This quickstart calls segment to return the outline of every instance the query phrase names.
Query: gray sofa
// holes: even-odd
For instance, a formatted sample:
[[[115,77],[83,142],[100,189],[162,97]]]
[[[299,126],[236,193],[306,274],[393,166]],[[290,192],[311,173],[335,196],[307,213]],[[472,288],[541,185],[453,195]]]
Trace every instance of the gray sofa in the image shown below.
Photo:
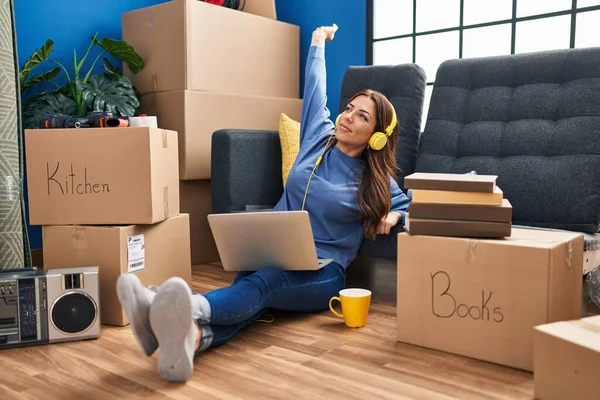
[[[273,207],[283,193],[281,148],[278,131],[273,131],[224,129],[214,132],[212,138],[211,161],[211,178],[212,206],[214,213],[226,213]],[[333,120],[345,107],[351,96],[362,89],[368,88],[380,91],[388,97],[395,107],[400,123],[400,131],[396,157],[399,169],[396,180],[402,189],[404,177],[414,172],[414,167],[418,152],[426,78],[423,68],[413,64],[392,66],[372,66],[350,67],[345,72],[341,90],[339,110],[331,110]],[[381,258],[396,259],[396,240],[395,235],[379,235],[375,240],[365,240],[359,252],[359,256]],[[397,226],[396,233],[402,230],[402,226]]]
[[[516,55],[445,61],[438,69],[425,128],[421,135],[419,124],[423,99],[424,73],[418,66],[374,67],[349,68],[344,81],[341,104],[361,86],[371,86],[384,92],[392,90],[394,103],[400,111],[400,122],[404,121],[398,152],[398,162],[401,169],[399,183],[402,188],[403,177],[413,172],[439,172],[493,174],[498,175],[497,183],[513,206],[513,224],[535,227],[573,230],[587,233],[586,246],[597,247],[596,237],[600,224],[600,48],[552,51]],[[212,144],[212,187],[214,212],[229,212],[242,210],[250,205],[273,206],[281,194],[281,158],[278,132],[251,132],[236,130],[222,130],[214,133]],[[396,235],[381,235],[375,241],[365,240],[358,255],[396,260]],[[389,72],[384,82],[375,71]],[[371,81],[364,76],[376,77]]]
[[[422,136],[415,170],[422,172],[442,172],[463,173],[474,170],[481,174],[498,174],[497,183],[513,206],[513,224],[596,233],[600,224],[600,48],[540,52],[517,55],[445,61],[438,69],[425,128]]]

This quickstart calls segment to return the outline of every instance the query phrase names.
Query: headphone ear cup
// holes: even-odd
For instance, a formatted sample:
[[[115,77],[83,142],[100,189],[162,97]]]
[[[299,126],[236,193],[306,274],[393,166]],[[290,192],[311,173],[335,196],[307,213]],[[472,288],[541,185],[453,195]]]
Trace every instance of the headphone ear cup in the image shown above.
[[[387,143],[387,137],[384,133],[380,132],[375,132],[371,137],[369,141],[369,145],[371,149],[376,150],[380,150],[384,148]]]
[[[339,123],[341,116],[341,115],[340,113],[336,119],[335,123],[335,127],[337,128],[339,127]]]

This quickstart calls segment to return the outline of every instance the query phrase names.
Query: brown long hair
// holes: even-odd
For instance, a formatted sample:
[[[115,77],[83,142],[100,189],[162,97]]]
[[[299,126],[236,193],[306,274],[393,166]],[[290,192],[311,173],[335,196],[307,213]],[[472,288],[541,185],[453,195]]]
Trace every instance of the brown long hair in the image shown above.
[[[382,150],[374,150],[367,146],[366,151],[366,163],[359,186],[358,200],[361,216],[364,221],[365,237],[374,239],[381,220],[390,210],[391,204],[390,176],[396,180],[397,163],[395,154],[399,128],[399,121]],[[359,92],[352,99],[362,95],[369,97],[375,103],[376,115],[375,132],[384,132],[392,120],[392,110],[389,100],[380,92],[366,89]]]

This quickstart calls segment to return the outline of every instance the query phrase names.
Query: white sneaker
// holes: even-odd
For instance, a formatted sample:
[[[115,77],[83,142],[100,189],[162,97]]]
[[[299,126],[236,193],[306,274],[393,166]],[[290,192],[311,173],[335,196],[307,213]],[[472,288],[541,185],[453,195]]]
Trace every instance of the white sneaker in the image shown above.
[[[173,382],[185,382],[191,377],[194,367],[195,342],[197,330],[193,315],[191,295],[191,290],[185,281],[178,277],[173,277],[164,282],[158,290],[150,309],[150,325],[157,339],[159,347],[158,366],[159,373],[165,380]]]
[[[147,356],[152,355],[158,346],[157,340],[151,329],[149,318],[150,307],[156,294],[156,289],[152,290],[143,286],[138,277],[134,274],[124,274],[119,276],[117,283],[117,292],[119,300],[131,324],[132,330],[137,341]]]

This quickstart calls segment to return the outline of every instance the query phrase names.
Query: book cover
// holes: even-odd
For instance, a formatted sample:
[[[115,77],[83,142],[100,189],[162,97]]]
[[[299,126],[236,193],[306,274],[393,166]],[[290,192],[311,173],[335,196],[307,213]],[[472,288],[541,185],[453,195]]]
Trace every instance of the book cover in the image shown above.
[[[501,206],[487,206],[464,204],[448,204],[426,203],[410,203],[408,211],[412,217],[422,219],[446,219],[455,220],[476,221],[499,222],[511,223],[513,211],[511,203],[507,199],[503,199]]]
[[[464,192],[481,192],[492,193],[496,185],[497,175],[491,175],[452,174],[448,173],[425,173],[419,172],[406,176],[404,182],[404,187],[407,189],[457,191]]]

